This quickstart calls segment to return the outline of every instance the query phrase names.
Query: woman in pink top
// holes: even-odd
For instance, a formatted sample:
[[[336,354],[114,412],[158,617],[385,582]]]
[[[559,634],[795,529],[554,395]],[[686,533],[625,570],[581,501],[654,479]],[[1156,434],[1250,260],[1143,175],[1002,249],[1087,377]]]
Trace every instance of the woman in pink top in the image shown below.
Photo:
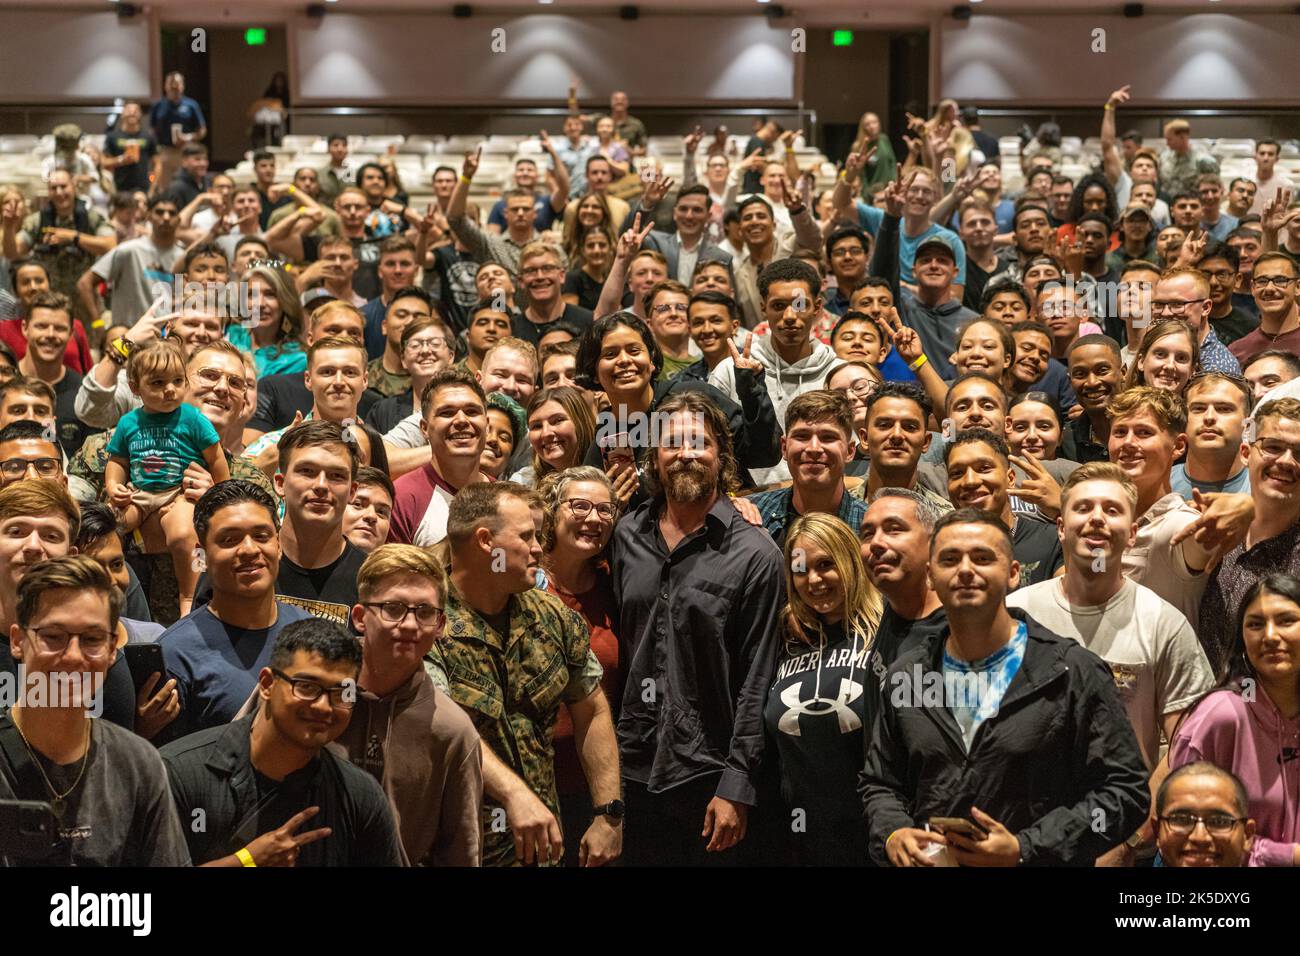
[[[1249,859],[1250,866],[1300,866],[1300,579],[1274,572],[1253,585],[1242,599],[1238,630],[1241,636],[1234,649],[1221,687],[1204,698],[1178,728],[1168,754],[1171,769],[1203,759],[1235,774],[1243,783],[1248,794],[1249,814],[1258,824]]]

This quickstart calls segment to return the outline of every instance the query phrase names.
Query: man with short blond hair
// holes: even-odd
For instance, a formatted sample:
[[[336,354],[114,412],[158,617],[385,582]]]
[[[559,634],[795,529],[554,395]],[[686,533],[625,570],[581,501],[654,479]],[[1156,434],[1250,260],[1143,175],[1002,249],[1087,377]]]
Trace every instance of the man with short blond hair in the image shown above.
[[[1171,315],[1185,321],[1197,336],[1201,370],[1240,375],[1240,367],[1236,358],[1218,338],[1209,318],[1214,306],[1209,279],[1199,270],[1187,266],[1165,270],[1155,285],[1152,302],[1153,319],[1158,320]]]
[[[536,346],[547,332],[561,322],[583,331],[590,327],[594,317],[591,311],[563,301],[562,294],[565,277],[565,258],[562,248],[549,241],[540,239],[528,243],[521,251],[519,279],[528,296],[528,304],[522,313],[513,319],[513,335]]]
[[[356,577],[358,602],[351,610],[351,623],[364,642],[358,695],[348,727],[336,742],[351,762],[373,774],[382,785],[393,807],[405,858],[409,865],[448,866],[478,866],[480,861],[483,778],[479,735],[467,714],[430,679],[421,662],[443,635],[448,585],[444,567],[424,549],[394,543],[376,548],[360,567]],[[388,729],[384,735],[373,734],[371,728],[382,725]]]

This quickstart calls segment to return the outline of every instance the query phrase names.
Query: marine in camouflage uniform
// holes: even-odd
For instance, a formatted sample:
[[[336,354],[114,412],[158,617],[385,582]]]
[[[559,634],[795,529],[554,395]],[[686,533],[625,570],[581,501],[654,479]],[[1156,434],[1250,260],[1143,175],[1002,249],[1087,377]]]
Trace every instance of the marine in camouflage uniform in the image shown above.
[[[44,266],[49,277],[51,290],[65,294],[72,304],[75,318],[80,320],[88,330],[98,317],[88,314],[77,289],[77,282],[99,257],[73,244],[55,246],[42,243],[41,212],[30,213],[24,220],[21,233],[32,250],[30,258]],[[79,212],[84,215],[85,234],[97,237],[114,236],[113,227],[99,211],[89,206],[84,199],[78,199]],[[54,227],[83,231],[78,226],[76,213],[65,217],[53,215]]]
[[[517,775],[560,821],[560,810],[555,781],[553,735],[560,704],[585,700],[599,687],[603,669],[590,649],[589,629],[584,620],[551,594],[535,589],[511,596],[507,605],[509,625],[506,640],[451,588],[446,600],[446,631],[426,657],[426,669],[435,683],[467,712],[484,742]],[[504,810],[485,793],[482,812],[482,866],[506,866],[516,864],[513,834],[503,824]]]
[[[385,397],[402,394],[411,389],[411,376],[407,373],[393,373],[383,367],[383,355],[367,363],[367,387]]]
[[[127,553],[148,597],[153,621],[168,627],[178,619],[179,591],[170,554],[146,555],[135,548]],[[84,500],[106,501],[103,485],[105,468],[109,459],[107,444],[113,434],[111,430],[89,436],[68,465],[70,489],[75,497]],[[223,449],[232,478],[248,480],[269,493],[275,501],[279,500],[271,480],[247,458],[232,455]],[[129,550],[135,542],[127,542]]]

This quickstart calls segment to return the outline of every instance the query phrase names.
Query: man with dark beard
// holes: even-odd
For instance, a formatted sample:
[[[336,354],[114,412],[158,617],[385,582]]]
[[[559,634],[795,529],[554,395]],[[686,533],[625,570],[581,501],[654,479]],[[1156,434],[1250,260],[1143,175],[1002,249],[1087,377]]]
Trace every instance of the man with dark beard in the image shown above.
[[[727,496],[736,471],[726,417],[697,391],[671,395],[656,410],[656,430],[645,476],[652,497],[618,524],[611,543],[612,591],[621,597],[617,630],[630,641],[625,693],[617,727],[628,819],[637,821],[624,846],[627,865],[734,865],[743,861],[740,851],[718,856],[745,840],[749,809],[757,803],[757,771],[763,752],[762,706],[778,652],[778,614],[785,597],[781,553],[768,535],[742,518]]]

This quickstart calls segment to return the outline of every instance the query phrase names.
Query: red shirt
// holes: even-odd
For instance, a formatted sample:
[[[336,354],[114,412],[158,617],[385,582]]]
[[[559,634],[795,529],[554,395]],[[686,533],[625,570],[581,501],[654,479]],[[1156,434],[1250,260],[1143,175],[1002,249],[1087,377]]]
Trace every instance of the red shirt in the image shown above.
[[[89,372],[94,363],[92,359],[85,330],[80,320],[74,320],[73,333],[67,344],[64,359],[65,366],[82,375]],[[0,340],[9,346],[18,360],[24,358],[27,350],[27,342],[23,333],[22,319],[0,320]]]
[[[604,567],[597,570],[597,583],[587,592],[576,596],[563,590],[547,575],[547,590],[583,617],[591,631],[590,641],[592,649],[604,670],[601,686],[616,718],[622,690],[622,676],[619,666],[620,657],[618,640],[613,631],[614,605],[611,579]],[[554,728],[555,768],[558,794],[567,795],[589,793],[589,787],[576,749],[572,720],[567,707],[562,705]]]

